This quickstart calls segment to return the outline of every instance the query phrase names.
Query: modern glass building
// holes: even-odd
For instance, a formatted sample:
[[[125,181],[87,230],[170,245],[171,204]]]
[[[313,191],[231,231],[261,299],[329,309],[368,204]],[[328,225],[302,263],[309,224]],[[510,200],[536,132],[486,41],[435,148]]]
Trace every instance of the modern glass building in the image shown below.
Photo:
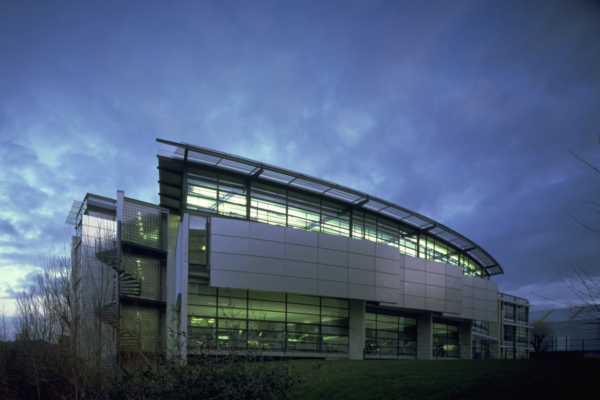
[[[107,355],[137,346],[148,349],[171,328],[185,333],[187,354],[230,351],[258,351],[275,356],[365,359],[372,358],[494,358],[523,355],[505,351],[500,339],[507,334],[504,300],[492,277],[504,272],[499,263],[478,244],[436,221],[385,200],[337,184],[259,162],[187,144],[157,140],[176,149],[158,152],[159,206],[141,202],[118,193],[116,201],[88,194],[83,202],[75,201],[68,220],[76,229],[73,253],[81,275],[96,269],[98,276],[113,276],[107,295],[96,301],[95,317],[115,339],[107,348]]]

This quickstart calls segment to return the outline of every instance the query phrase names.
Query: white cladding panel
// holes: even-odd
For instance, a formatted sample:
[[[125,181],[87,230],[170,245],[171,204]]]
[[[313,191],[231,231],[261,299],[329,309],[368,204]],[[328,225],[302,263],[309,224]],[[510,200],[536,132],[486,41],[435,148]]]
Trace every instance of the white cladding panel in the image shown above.
[[[398,249],[387,245],[296,229],[238,220],[212,217],[210,237],[211,249],[211,286],[272,291],[376,301],[393,306],[411,309],[441,312],[449,316],[495,322],[497,317],[497,283],[463,275],[461,267],[423,259],[400,255]]]

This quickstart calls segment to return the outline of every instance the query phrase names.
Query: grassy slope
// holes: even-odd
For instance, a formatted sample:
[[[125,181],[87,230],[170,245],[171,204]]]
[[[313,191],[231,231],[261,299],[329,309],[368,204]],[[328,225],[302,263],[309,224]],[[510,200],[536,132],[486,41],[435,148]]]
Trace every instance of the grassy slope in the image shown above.
[[[313,375],[308,382],[298,386],[296,393],[303,399],[501,399],[505,400],[522,399],[600,399],[600,360],[589,360],[577,359],[565,360],[555,359],[537,360],[454,360],[432,361],[329,361],[323,362],[301,361],[292,362],[297,371]],[[318,371],[314,369],[317,364],[323,365]]]

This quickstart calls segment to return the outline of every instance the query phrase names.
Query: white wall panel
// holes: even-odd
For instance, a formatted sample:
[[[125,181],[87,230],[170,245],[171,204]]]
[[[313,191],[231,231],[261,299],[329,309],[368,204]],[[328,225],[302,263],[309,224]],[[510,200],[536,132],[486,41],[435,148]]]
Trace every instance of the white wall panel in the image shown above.
[[[285,272],[286,276],[300,277],[303,278],[318,279],[318,264],[314,263],[308,263],[297,261],[285,260]]]
[[[318,295],[322,296],[347,298],[348,294],[348,284],[340,282],[324,281],[320,280],[318,282]]]
[[[400,267],[398,261],[393,260],[384,258],[376,257],[376,272],[382,272],[391,274],[398,275]]]
[[[405,270],[406,269],[425,271],[426,269],[426,261],[427,260],[413,257],[405,257],[404,266]]]
[[[210,229],[212,235],[222,235],[242,237],[249,238],[249,222],[241,220],[234,219],[220,218],[211,218],[211,225]]]
[[[487,296],[487,294],[485,290],[484,289],[474,288],[474,296],[473,296],[475,299],[486,300]]]
[[[445,300],[434,298],[426,298],[426,309],[432,311],[444,312],[446,308]]]
[[[404,280],[407,282],[411,282],[425,284],[425,271],[421,271],[415,270],[405,269],[404,274]]]
[[[426,297],[422,297],[407,295],[405,293],[404,298],[404,307],[419,310],[424,310],[426,305],[425,303]]]
[[[318,262],[318,248],[314,247],[304,246],[292,244],[286,244],[286,258],[291,260],[316,263]]]
[[[360,254],[348,253],[348,266],[351,268],[370,270],[375,271],[375,256],[369,256]]]
[[[250,255],[285,259],[286,255],[286,250],[285,243],[252,239],[250,239],[249,244],[249,253]]]
[[[462,289],[463,293],[463,296],[470,297],[474,297],[474,288],[471,286],[467,286],[463,285]]]
[[[393,289],[389,288],[379,287],[375,286],[375,300],[377,301],[389,303],[398,303],[400,294],[399,296],[398,290]]]
[[[462,278],[463,282],[463,286],[468,286],[473,287],[475,278],[471,276],[463,275]]]
[[[498,306],[498,302],[496,301],[486,301],[486,311],[497,312]]]
[[[487,302],[483,300],[475,299],[474,302],[474,309],[479,310],[487,311]]]
[[[474,278],[473,281],[473,286],[476,288],[483,289],[485,290],[487,285],[486,284],[486,280],[478,278]]]
[[[397,248],[386,245],[289,228],[212,217],[214,231],[219,233],[211,236],[211,285],[215,286],[254,289],[375,301],[406,308],[449,313],[471,319],[475,314],[475,310],[487,318],[486,312],[497,312],[497,283],[462,275],[462,267],[406,256],[400,256]],[[243,238],[246,233],[251,239]]]
[[[370,241],[354,239],[350,238],[348,244],[349,242],[349,252],[354,253],[370,256],[375,256],[375,243]]]
[[[319,264],[318,269],[318,279],[321,280],[335,281],[339,282],[343,282],[348,283],[348,268],[344,267],[339,267],[328,265]]]
[[[399,261],[400,257],[399,249],[396,247],[390,246],[385,244],[377,243],[376,244],[376,256],[379,257],[388,259],[396,261]]]
[[[348,282],[358,284],[375,286],[375,271],[369,271],[357,269],[349,268],[348,271]]]
[[[461,302],[462,305],[463,295],[461,290],[453,289],[447,287],[445,288],[446,294],[446,300],[458,302]]]
[[[426,285],[426,296],[428,299],[431,298],[445,300],[446,297],[445,288],[436,286]]]
[[[325,264],[338,266],[343,267],[348,267],[348,253],[340,251],[318,248],[318,260],[319,264]]]
[[[462,291],[462,279],[460,278],[455,277],[451,276],[446,276],[445,281],[445,286],[448,288],[454,289]]]
[[[285,292],[312,295],[318,295],[318,281],[315,279],[310,279],[293,277],[287,276],[285,279]]]
[[[249,253],[249,239],[237,237],[216,235],[212,235],[210,244],[211,248],[211,252],[218,252],[239,254],[248,255]]]
[[[250,274],[249,279],[249,289],[268,291],[274,288],[283,288],[285,285],[285,277],[266,274]]]
[[[259,273],[264,274],[281,275],[285,275],[285,260],[263,257],[249,256],[249,272]]]
[[[448,264],[445,264],[446,271],[446,275],[449,276],[457,277],[458,278],[462,278],[463,274],[462,271],[462,267]]]
[[[255,239],[271,241],[282,242],[286,242],[286,228],[281,226],[276,226],[259,223],[249,223],[249,237]]]
[[[404,294],[407,295],[414,296],[425,297],[426,293],[425,289],[425,285],[423,284],[408,282],[404,282]]]
[[[473,318],[476,320],[483,321],[487,321],[487,318],[486,311],[481,310],[477,309],[474,309],[473,314]]]
[[[446,268],[446,264],[439,262],[431,260],[426,260],[426,271],[429,272],[433,272],[433,273],[445,275]]]
[[[487,280],[486,283],[486,290],[490,291],[494,291],[497,292],[498,290],[498,283],[490,280]]]
[[[467,297],[463,296],[462,301],[462,303],[463,307],[468,308],[474,308],[474,299],[471,297]]]
[[[211,271],[215,269],[225,270],[240,271],[249,271],[249,256],[246,256],[237,254],[215,253],[211,253]]]
[[[305,231],[300,229],[291,228],[287,227],[289,228],[285,228],[286,234],[286,242],[288,243],[302,245],[307,246],[318,247],[318,233],[314,232]]]
[[[376,281],[376,286],[389,288],[398,290],[399,285],[400,281],[399,283],[398,277],[397,275],[389,274],[378,272],[375,273]]]
[[[434,273],[428,272],[426,272],[426,279],[425,283],[428,285],[432,285],[444,287],[445,285],[445,275],[439,275]]]
[[[366,300],[375,301],[375,288],[374,286],[358,284],[350,283],[348,285],[348,297],[350,298]]]
[[[447,313],[460,314],[462,310],[462,304],[461,302],[451,301],[446,300],[446,307],[445,312]]]
[[[328,249],[341,251],[346,252],[348,251],[348,242],[349,238],[321,233],[319,233],[318,236],[319,243],[319,247]]]

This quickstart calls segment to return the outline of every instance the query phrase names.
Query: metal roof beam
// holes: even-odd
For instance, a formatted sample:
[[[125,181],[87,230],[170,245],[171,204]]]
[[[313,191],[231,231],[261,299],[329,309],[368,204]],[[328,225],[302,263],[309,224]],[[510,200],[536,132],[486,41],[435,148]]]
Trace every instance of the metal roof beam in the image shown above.
[[[159,185],[163,185],[174,189],[180,190],[180,187],[176,185],[162,181],[158,180]]]
[[[184,171],[177,171],[162,167],[158,166],[157,167],[158,170],[182,176],[183,172]]]
[[[161,193],[158,193],[159,196],[173,200],[179,202],[181,202],[181,199],[176,197]]]

